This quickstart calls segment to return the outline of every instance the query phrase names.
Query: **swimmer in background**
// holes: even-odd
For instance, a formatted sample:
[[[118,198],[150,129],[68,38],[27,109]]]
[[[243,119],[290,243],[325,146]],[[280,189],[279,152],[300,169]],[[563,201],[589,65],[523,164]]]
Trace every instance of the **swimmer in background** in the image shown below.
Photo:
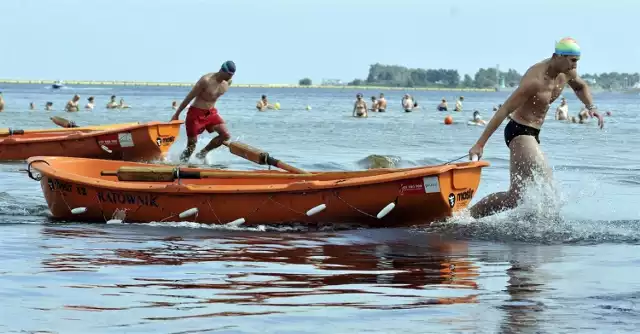
[[[405,112],[411,112],[414,108],[414,103],[412,98],[409,94],[405,94],[403,97],[402,102],[402,106]]]
[[[130,106],[126,104],[125,103],[123,98],[121,98],[119,104],[118,103],[118,108],[122,109],[126,109],[131,107]]]
[[[69,100],[66,105],[65,107],[65,111],[70,112],[75,112],[79,111],[78,100],[79,102],[80,96],[76,94],[76,95],[73,96],[72,100]]]
[[[369,110],[373,112],[377,112],[378,110],[378,104],[375,96],[371,96],[372,105],[370,109]]]
[[[457,101],[456,99],[456,103],[455,106],[454,111],[458,111],[459,112],[463,110],[462,101],[464,101],[464,97],[462,96],[461,95]]]
[[[91,95],[88,99],[88,103],[85,105],[85,109],[92,110],[93,110],[95,106],[94,101],[94,97],[92,96]]]
[[[35,104],[34,102],[30,102],[29,106],[30,110],[35,110]]]
[[[0,112],[4,111],[5,103],[4,98],[3,100],[2,92],[0,92]]]
[[[447,100],[443,98],[441,101],[441,103],[437,106],[437,110],[440,111],[448,111],[448,106],[446,101]]]
[[[263,111],[266,109],[274,109],[273,105],[269,104],[266,95],[262,95],[260,100],[257,102],[256,107],[259,111]]]
[[[54,110],[52,109],[53,103],[54,102],[46,102],[45,106],[45,110],[48,111]]]
[[[377,104],[378,112],[385,112],[387,107],[387,102],[385,98],[383,93],[380,93],[379,98],[377,101]]]
[[[118,103],[114,100],[116,100],[116,96],[114,95],[112,95],[110,99],[110,102],[107,103],[106,108],[109,109],[114,109],[118,108]]]
[[[486,125],[487,122],[481,119],[481,118],[480,114],[478,110],[475,110],[473,113],[473,119],[470,121],[478,125]]]
[[[172,109],[176,110],[178,106],[177,105],[177,101],[173,100],[175,101],[172,101],[172,105],[171,106]]]
[[[557,107],[555,117],[556,120],[568,120],[568,106],[565,98],[563,97],[562,96],[560,106]]]
[[[367,106],[366,102],[362,99],[363,95],[359,92],[356,96],[356,98],[357,98],[354,104],[353,113],[352,117],[368,117]]]

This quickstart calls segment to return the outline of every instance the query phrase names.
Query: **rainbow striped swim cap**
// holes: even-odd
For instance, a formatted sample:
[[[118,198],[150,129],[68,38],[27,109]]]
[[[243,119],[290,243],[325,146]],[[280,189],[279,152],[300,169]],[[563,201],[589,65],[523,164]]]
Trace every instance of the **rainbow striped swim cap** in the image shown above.
[[[561,55],[576,56],[580,56],[581,53],[579,45],[578,46],[577,41],[570,37],[566,37],[557,42],[555,46],[555,54]]]

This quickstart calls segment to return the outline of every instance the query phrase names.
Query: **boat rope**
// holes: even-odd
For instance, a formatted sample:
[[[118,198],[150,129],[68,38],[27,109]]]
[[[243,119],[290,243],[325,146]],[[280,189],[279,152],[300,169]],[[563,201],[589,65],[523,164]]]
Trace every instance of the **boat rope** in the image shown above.
[[[462,159],[469,156],[467,155],[469,154],[466,154],[462,156],[455,159],[449,161],[443,164],[444,165],[450,164],[451,163]]]
[[[207,203],[209,207],[209,208],[215,217],[218,221],[218,223],[222,225],[222,222],[221,221],[213,209],[212,205],[211,204],[209,199],[207,199]]]
[[[273,199],[273,196],[269,196],[269,198],[270,200],[284,208],[289,210],[290,211],[303,216],[306,216],[306,214],[298,211]]]
[[[338,195],[336,191],[331,192],[339,199],[353,209],[367,216],[372,218],[377,219],[377,217],[370,214],[361,210],[350,204],[343,199]]]
[[[29,177],[34,180],[36,181],[40,181],[41,180],[43,176],[40,174],[39,176],[35,176],[33,175],[31,167],[33,163],[38,162],[43,162],[47,164],[47,165],[51,165],[45,160],[38,159],[30,162],[29,163],[27,167],[27,172]]]

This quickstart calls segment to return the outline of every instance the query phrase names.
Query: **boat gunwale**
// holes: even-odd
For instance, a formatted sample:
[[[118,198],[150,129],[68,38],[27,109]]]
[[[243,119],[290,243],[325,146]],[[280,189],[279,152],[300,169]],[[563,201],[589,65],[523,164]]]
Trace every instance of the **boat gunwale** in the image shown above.
[[[49,164],[49,160],[98,160],[95,159],[59,157],[35,156],[27,160],[30,167],[49,177],[53,177],[63,181],[89,187],[131,192],[178,193],[187,195],[204,194],[222,194],[271,193],[325,191],[340,188],[364,186],[407,180],[428,176],[439,175],[451,170],[479,169],[490,166],[489,162],[485,160],[448,164],[394,169],[390,171],[386,168],[384,173],[372,175],[358,176],[328,180],[295,180],[291,182],[274,184],[212,185],[179,184],[177,181],[169,182],[141,181],[128,181],[108,180],[101,178],[72,173],[59,168],[55,168]],[[159,167],[163,166],[156,164],[143,164],[148,166]],[[312,174],[320,174],[326,172],[319,171]],[[332,171],[328,173],[342,173],[339,171]],[[190,170],[201,170],[196,167]],[[366,173],[369,170],[362,170]]]
[[[67,128],[70,132],[50,132],[46,130],[32,133],[37,134],[41,133],[48,134],[52,135],[33,138],[23,135],[11,135],[13,136],[0,137],[0,145],[17,145],[30,143],[51,142],[55,142],[71,140],[81,140],[109,134],[116,132],[118,133],[124,131],[132,131],[143,128],[148,128],[157,125],[170,125],[175,124],[180,126],[185,122],[182,120],[176,120],[168,122],[153,121],[142,123],[127,125],[115,128],[102,130],[91,130],[87,127],[83,130],[74,130],[74,128]]]

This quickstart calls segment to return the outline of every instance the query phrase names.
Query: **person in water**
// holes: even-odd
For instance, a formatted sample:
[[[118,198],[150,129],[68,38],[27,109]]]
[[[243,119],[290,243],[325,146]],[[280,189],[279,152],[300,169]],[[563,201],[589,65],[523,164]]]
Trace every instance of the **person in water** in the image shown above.
[[[456,102],[454,110],[455,111],[459,112],[463,110],[463,107],[462,102],[464,101],[464,97],[462,96],[460,96],[459,99],[456,100]]]
[[[510,149],[510,185],[509,190],[488,195],[470,208],[470,215],[476,219],[516,207],[526,184],[531,181],[536,174],[540,174],[550,181],[551,173],[540,147],[539,134],[550,105],[560,95],[567,84],[573,89],[576,95],[591,113],[598,117],[600,129],[604,125],[602,117],[598,114],[589,88],[585,81],[578,76],[576,69],[581,53],[578,43],[573,38],[562,38],[555,46],[555,50],[551,57],[531,66],[523,76],[519,85],[491,119],[480,137],[469,151],[469,158],[473,160],[482,158],[484,147],[490,137],[501,124],[508,115],[513,115],[504,130],[505,145]]]
[[[368,117],[367,106],[366,102],[364,101],[363,96],[360,92],[356,96],[356,100],[354,104],[353,113],[353,117]]]
[[[47,101],[49,102],[46,102],[45,106],[45,110],[47,111],[51,111],[53,107],[53,102]]]
[[[411,112],[417,105],[409,94],[405,94],[403,97],[402,102],[402,106],[405,112]]]
[[[440,111],[448,111],[448,107],[447,102],[445,98],[444,97],[441,101],[441,103],[437,106],[437,110]]]
[[[378,103],[375,96],[371,96],[371,98],[372,104],[370,109],[369,110],[373,112],[377,112],[378,110]]]
[[[482,119],[478,110],[475,110],[473,113],[473,119],[470,121],[478,125],[486,125],[487,122],[483,120]]]
[[[259,111],[263,111],[266,109],[273,109],[273,106],[268,102],[267,97],[266,95],[262,95],[261,98],[256,105],[256,107]]]
[[[387,102],[385,98],[383,93],[380,93],[379,98],[377,101],[377,104],[378,112],[385,112],[387,107]]]
[[[218,99],[228,91],[231,80],[236,70],[236,64],[232,61],[225,61],[218,72],[205,74],[199,79],[177,109],[171,120],[178,120],[181,112],[185,109],[190,102],[194,100],[188,110],[185,122],[187,138],[188,138],[187,145],[180,158],[184,162],[188,161],[196,146],[199,135],[203,133],[205,129],[210,133],[214,131],[218,133],[195,157],[203,159],[207,153],[223,144],[223,142],[230,139],[230,135],[225,125],[225,122],[219,114],[215,105]]]
[[[114,109],[118,108],[119,104],[116,101],[116,95],[112,95],[109,102],[107,103],[106,108],[109,109]]]
[[[560,106],[557,107],[555,117],[556,120],[568,120],[568,106],[565,98],[563,97],[562,96]]]
[[[68,112],[75,112],[79,111],[79,107],[78,102],[80,98],[80,96],[76,94],[77,95],[74,95],[72,99],[68,101],[65,107],[65,110]]]
[[[92,96],[91,95],[88,99],[88,103],[86,104],[85,109],[89,109],[90,110],[94,109],[95,106],[94,101],[94,97]]]
[[[0,112],[4,111],[5,106],[5,102],[2,95],[2,92],[0,92]]]

